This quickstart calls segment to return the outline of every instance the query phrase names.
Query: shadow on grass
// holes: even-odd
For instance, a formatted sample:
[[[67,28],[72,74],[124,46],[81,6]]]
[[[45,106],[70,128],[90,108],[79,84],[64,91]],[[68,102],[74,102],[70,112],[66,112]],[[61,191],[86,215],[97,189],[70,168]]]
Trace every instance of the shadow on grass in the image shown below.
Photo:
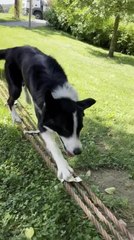
[[[2,16],[2,19],[0,16],[0,23],[13,22],[17,20],[14,18],[10,18],[10,17],[6,19],[5,20]]]
[[[123,131],[123,124],[121,129],[120,123],[118,123],[118,119],[109,120],[113,123],[108,126],[106,121],[110,121],[101,118],[93,115],[92,119],[88,118],[85,118],[83,132],[82,130],[81,138],[83,146],[83,151],[81,155],[71,160],[74,165],[74,169],[88,170],[89,168],[96,169],[101,167],[112,168],[119,168],[128,169],[134,178],[134,134],[129,134]],[[129,123],[129,125],[133,124],[133,117]],[[3,74],[3,70],[1,68],[0,74]],[[5,82],[4,76],[1,81]]]
[[[23,25],[23,21],[19,20],[21,21],[6,21],[6,20],[2,22],[0,19],[1,24],[0,25],[1,26],[3,26],[9,28],[20,28],[24,29],[28,31],[30,31],[45,37],[46,36],[60,35],[67,36],[73,39],[74,38],[69,35],[61,31],[61,32],[56,30],[52,27],[48,26],[38,26],[29,28],[29,22],[27,21],[25,21]],[[17,26],[16,22],[20,22],[19,23]],[[21,23],[22,21],[22,25]],[[11,23],[8,23],[9,22]]]
[[[0,18],[0,23],[4,23],[8,22],[6,23],[11,22],[13,22],[20,21],[15,19],[16,18],[12,18],[6,19]]]
[[[116,51],[115,55],[117,55],[112,58],[109,58],[108,55],[108,50],[104,50],[100,48],[96,49],[98,48],[96,47],[95,46],[93,50],[90,46],[86,48],[88,49],[87,50],[89,53],[90,54],[99,58],[104,58],[110,61],[110,63],[124,64],[134,66],[134,56],[130,56],[123,54],[121,55],[121,53],[117,53]],[[117,56],[118,55],[119,55],[121,56]]]
[[[12,13],[2,12],[4,13],[0,13],[0,23],[4,22],[2,23],[11,22],[15,22],[13,21],[17,22],[15,21],[20,21],[24,19],[25,18],[22,14],[20,17],[20,19],[15,18],[14,14]],[[27,18],[28,20],[28,15]]]
[[[79,157],[75,158],[74,165],[75,165],[75,169],[84,170],[84,168],[87,170],[93,168],[91,169],[96,169],[101,167],[106,168],[110,168],[125,169],[129,170],[134,179],[134,143],[133,138],[134,140],[134,135],[118,130],[114,127],[115,126],[115,122],[113,122],[113,126],[107,127],[104,120],[99,117],[97,117],[97,118],[93,120],[89,119],[85,119],[85,124],[81,137],[83,145],[83,152]]]
[[[122,130],[119,124],[117,119],[113,121],[113,125],[107,126],[106,120],[101,118],[97,116],[92,116],[92,119],[88,118],[85,118],[83,130],[81,134],[81,138],[83,147],[83,151],[81,155],[74,158],[69,161],[74,165],[74,169],[83,170],[81,171],[87,170],[91,168],[93,169],[97,169],[101,167],[106,168],[128,169],[134,179],[134,134],[129,134]],[[134,119],[130,123],[131,125]],[[118,126],[120,128],[118,131]]]
[[[113,58],[109,58],[108,55],[108,48],[107,50],[103,50],[103,49],[98,47],[98,48],[92,45],[91,47],[89,44],[89,48],[87,45],[87,51],[92,55],[100,58],[104,58],[114,63],[121,64],[131,65],[134,66],[134,58],[133,56],[129,56],[124,54],[119,53],[116,52],[115,55],[117,55]],[[35,32],[43,36],[48,35],[61,35],[75,40],[76,38],[73,36],[69,34],[59,30],[56,30],[52,27],[41,27],[39,28],[34,28],[30,30],[33,32]],[[119,55],[120,54],[120,56],[116,56]]]
[[[68,240],[68,235],[70,240],[79,239],[87,240],[88,236],[92,236],[92,239],[100,239],[96,231],[91,224],[84,216],[82,212],[64,191],[63,186],[54,176],[51,172],[44,164],[40,156],[34,150],[29,142],[25,140],[20,131],[16,127],[12,127],[7,124],[0,124],[0,165],[1,163],[0,180],[1,205],[0,212],[1,225],[0,234],[0,239],[25,239],[24,231],[26,227],[33,227],[35,231],[34,239],[47,239],[51,240],[56,239],[61,239]],[[81,233],[81,225],[83,230]]]
[[[39,34],[42,36],[49,35],[56,35],[68,37],[68,38],[73,39],[75,40],[76,38],[71,35],[67,33],[62,31],[63,30],[56,30],[54,27],[50,26],[45,26],[47,27],[32,28],[31,31]]]
[[[3,68],[0,68],[0,82],[1,80],[5,82],[6,81],[5,78],[5,73]]]

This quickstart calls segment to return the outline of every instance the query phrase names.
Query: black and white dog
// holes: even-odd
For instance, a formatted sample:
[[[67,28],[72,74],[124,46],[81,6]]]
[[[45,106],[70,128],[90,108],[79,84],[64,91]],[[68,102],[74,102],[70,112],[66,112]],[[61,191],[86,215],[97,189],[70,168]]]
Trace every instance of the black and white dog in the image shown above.
[[[67,77],[62,68],[54,58],[43,53],[36,48],[28,46],[24,46],[22,47],[16,47],[8,49],[0,50],[0,59],[5,59],[5,73],[8,84],[9,94],[8,104],[12,114],[13,121],[20,122],[21,120],[15,110],[14,103],[19,97],[21,93],[23,84],[25,85],[29,91],[32,97],[38,122],[38,127],[42,137],[46,144],[46,146],[56,163],[58,170],[58,178],[63,181],[69,181],[72,175],[73,170],[64,158],[59,148],[58,147],[54,137],[54,131],[58,134],[68,155],[72,156],[80,154],[82,149],[82,145],[79,138],[80,132],[83,126],[83,120],[84,110],[94,104],[96,100],[89,98],[79,102],[77,94],[74,89],[68,82]]]

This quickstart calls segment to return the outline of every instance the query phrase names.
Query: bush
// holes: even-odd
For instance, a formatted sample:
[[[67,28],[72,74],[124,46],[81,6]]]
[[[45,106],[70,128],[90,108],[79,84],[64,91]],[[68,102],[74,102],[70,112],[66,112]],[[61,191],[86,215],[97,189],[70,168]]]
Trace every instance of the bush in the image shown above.
[[[126,25],[125,23],[121,23],[120,25],[119,32],[118,42],[117,46],[117,50],[123,53],[131,55],[134,55],[134,23],[130,23]]]
[[[78,39],[82,40],[94,45],[105,48],[109,48],[112,35],[113,28],[114,18],[107,20],[102,16],[92,14],[89,10],[89,6],[87,6],[86,1],[59,0],[55,0],[50,10],[45,14],[45,18],[56,28],[64,31],[70,33]],[[134,55],[134,23],[130,23],[126,24],[126,22],[121,22],[118,33],[117,51],[127,54]]]
[[[51,23],[54,27],[58,28],[58,20],[56,15],[56,11],[52,8],[49,8],[46,12],[45,10],[43,17],[44,19],[49,21],[49,23]]]

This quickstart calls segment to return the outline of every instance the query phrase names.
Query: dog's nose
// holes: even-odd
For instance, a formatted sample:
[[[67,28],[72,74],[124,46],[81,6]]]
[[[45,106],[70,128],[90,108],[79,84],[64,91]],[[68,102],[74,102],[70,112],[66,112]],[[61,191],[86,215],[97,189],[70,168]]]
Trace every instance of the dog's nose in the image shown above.
[[[82,152],[80,148],[75,148],[73,152],[76,156],[77,155],[81,154],[81,152]]]

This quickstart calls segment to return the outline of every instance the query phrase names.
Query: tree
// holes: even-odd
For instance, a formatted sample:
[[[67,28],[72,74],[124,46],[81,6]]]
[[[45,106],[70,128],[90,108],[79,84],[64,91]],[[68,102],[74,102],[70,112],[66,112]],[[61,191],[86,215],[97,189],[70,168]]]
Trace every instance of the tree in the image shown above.
[[[114,56],[114,52],[116,48],[118,36],[118,31],[120,20],[126,15],[130,15],[134,13],[134,4],[133,0],[111,0],[113,1],[105,0],[94,0],[95,3],[97,3],[97,7],[104,16],[106,18],[113,16],[114,16],[114,23],[112,36],[110,46],[108,55],[109,57],[113,57]]]
[[[130,15],[134,13],[134,3],[132,1],[134,0],[115,0],[113,1],[112,1],[114,5],[113,8],[114,6],[114,16],[115,16],[113,32],[111,41],[108,55],[110,56],[108,57],[113,57],[114,55],[114,50],[115,52],[118,36],[118,31],[120,19],[121,19],[125,16],[123,15]]]
[[[118,30],[120,18],[120,16],[118,13],[115,17],[114,25],[112,37],[111,41],[108,55],[109,57],[113,57],[114,56],[114,52],[116,48],[117,41],[118,37],[117,34],[118,36]]]
[[[113,28],[111,32],[107,38],[107,46],[109,43],[109,39],[111,39],[110,44],[108,56],[113,58],[117,43],[118,37],[118,31],[120,22],[123,18],[128,20],[134,13],[134,0],[90,0],[53,0],[53,10],[49,15],[49,20],[52,24],[54,23],[56,27],[65,31],[71,32],[75,37],[76,35],[79,39],[83,39],[89,42],[93,43],[99,39],[99,32],[103,34],[103,25],[105,28],[105,24],[113,20],[114,24],[113,23]],[[98,36],[96,34],[98,30]]]
[[[20,19],[20,0],[15,0],[14,5],[14,14],[16,19]]]

